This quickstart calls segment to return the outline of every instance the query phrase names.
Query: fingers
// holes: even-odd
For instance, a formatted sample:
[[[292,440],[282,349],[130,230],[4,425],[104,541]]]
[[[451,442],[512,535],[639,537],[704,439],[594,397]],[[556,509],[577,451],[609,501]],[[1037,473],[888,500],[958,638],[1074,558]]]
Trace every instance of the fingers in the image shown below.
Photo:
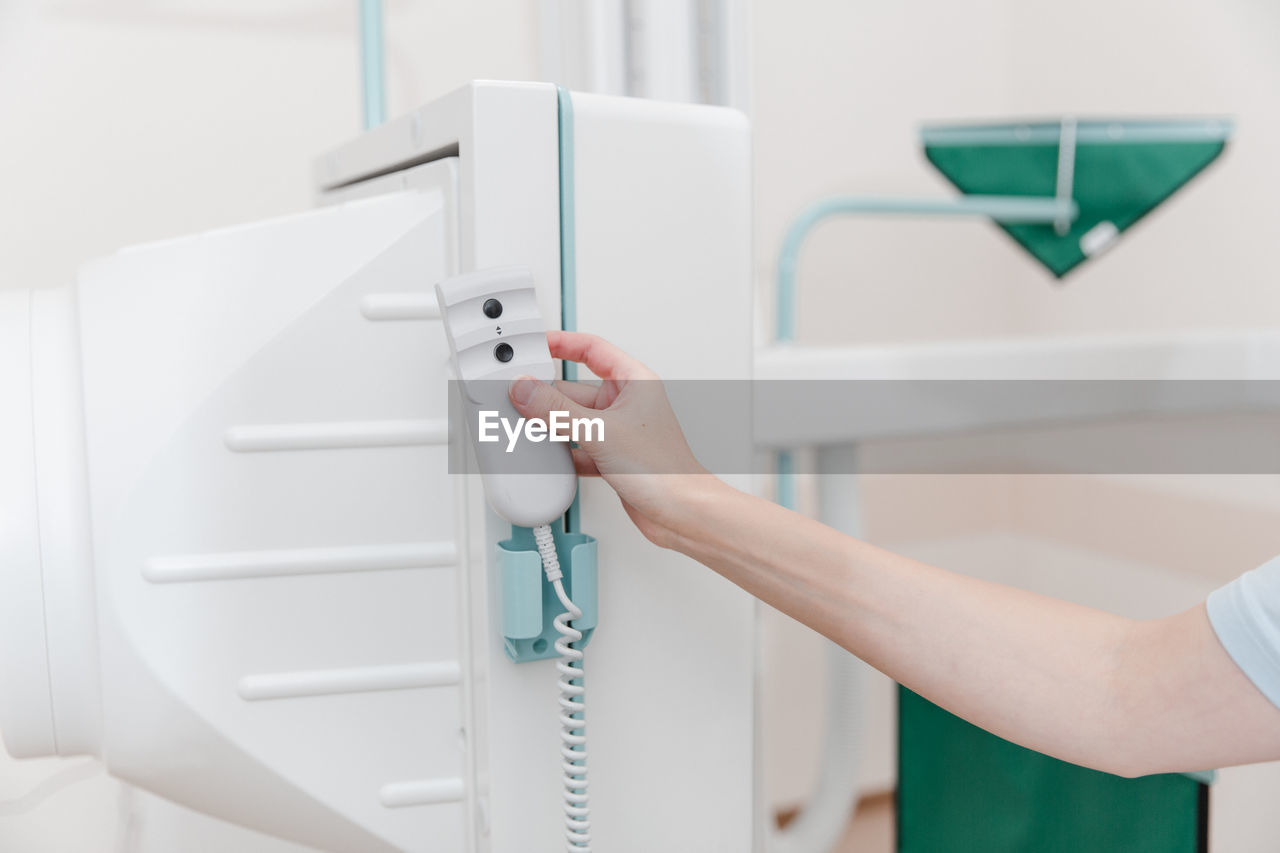
[[[556,380],[555,387],[568,398],[583,406],[597,408],[596,403],[600,387],[599,385],[581,383],[564,380]]]
[[[509,389],[509,395],[514,406],[523,416],[548,419],[551,411],[568,411],[572,417],[582,417],[585,410],[576,402],[556,388],[531,377],[521,376],[513,380]],[[600,473],[595,463],[585,449],[572,448],[571,452],[576,474],[583,477],[599,477]],[[577,386],[577,390],[571,393],[580,393],[587,386]],[[556,383],[562,387],[575,383]]]
[[[594,335],[575,332],[551,331],[546,334],[550,351],[553,357],[583,364],[601,379],[624,380],[650,374],[647,368],[622,350],[607,341]]]
[[[568,412],[573,417],[581,417],[585,415],[583,407],[556,388],[529,376],[520,376],[513,380],[508,390],[508,395],[516,409],[526,417],[534,417],[548,420],[550,411]]]

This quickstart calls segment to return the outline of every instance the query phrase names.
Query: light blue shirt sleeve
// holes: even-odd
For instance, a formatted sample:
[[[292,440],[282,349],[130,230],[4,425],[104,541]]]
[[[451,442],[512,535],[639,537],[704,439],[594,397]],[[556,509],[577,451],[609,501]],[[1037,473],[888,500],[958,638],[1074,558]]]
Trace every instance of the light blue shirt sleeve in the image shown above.
[[[1230,656],[1245,674],[1273,704],[1280,708],[1280,557],[1276,557],[1213,592],[1207,600],[1208,615],[1214,631]]]

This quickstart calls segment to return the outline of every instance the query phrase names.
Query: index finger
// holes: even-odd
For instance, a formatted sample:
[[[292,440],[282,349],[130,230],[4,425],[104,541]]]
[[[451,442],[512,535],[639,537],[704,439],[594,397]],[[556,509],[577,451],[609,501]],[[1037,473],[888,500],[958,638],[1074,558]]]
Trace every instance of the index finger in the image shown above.
[[[551,357],[583,364],[601,379],[624,380],[646,376],[650,373],[647,368],[622,350],[598,336],[578,332],[548,331],[547,336]]]

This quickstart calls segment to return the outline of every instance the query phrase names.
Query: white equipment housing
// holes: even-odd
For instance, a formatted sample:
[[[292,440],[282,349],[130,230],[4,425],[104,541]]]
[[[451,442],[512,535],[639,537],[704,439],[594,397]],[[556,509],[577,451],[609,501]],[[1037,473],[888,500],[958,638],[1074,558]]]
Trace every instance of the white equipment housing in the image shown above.
[[[542,84],[475,83],[367,134],[317,163],[320,210],[119,251],[84,268],[74,287],[0,295],[0,565],[0,731],[12,756],[95,755],[120,779],[210,815],[332,853],[555,850],[562,842],[554,663],[514,664],[504,656],[494,587],[496,543],[510,532],[486,507],[477,480],[447,472],[447,351],[432,288],[442,277],[476,269],[513,264],[533,270],[542,314],[614,340],[667,378],[748,379],[751,367],[748,135],[745,119],[729,110],[579,95]],[[743,851],[753,849],[755,608],[748,596],[689,560],[646,543],[604,483],[582,483],[580,528],[600,540],[599,626],[586,652],[594,845],[602,851]]]

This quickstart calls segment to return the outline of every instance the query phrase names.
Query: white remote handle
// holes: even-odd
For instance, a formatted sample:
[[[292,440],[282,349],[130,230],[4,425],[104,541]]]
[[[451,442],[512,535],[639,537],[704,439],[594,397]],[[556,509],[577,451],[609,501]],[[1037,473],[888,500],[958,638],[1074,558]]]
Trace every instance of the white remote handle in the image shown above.
[[[521,417],[508,398],[509,380],[524,374],[549,383],[556,378],[545,335],[546,329],[537,304],[535,284],[530,270],[520,267],[502,267],[458,276],[435,285],[471,439],[489,504],[496,513],[514,525],[532,527],[554,521],[566,511],[576,494],[577,480],[567,442],[530,441],[521,436],[512,446],[501,425],[491,432],[498,440],[480,442],[480,413],[497,413],[488,417],[493,424],[504,418],[513,426]]]

